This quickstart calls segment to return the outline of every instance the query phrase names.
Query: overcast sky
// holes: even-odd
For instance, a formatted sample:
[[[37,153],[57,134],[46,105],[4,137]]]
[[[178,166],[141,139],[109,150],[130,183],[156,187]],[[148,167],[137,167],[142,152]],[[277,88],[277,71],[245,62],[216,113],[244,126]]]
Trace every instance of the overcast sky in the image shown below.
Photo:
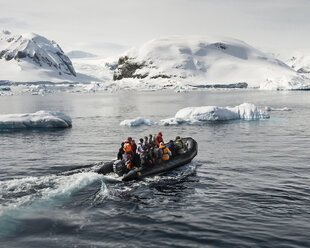
[[[170,35],[197,35],[226,36],[240,39],[264,51],[278,53],[282,52],[305,51],[310,52],[310,0],[86,0],[55,0],[51,1],[37,0],[0,0],[0,28],[9,30],[17,34],[29,32],[34,32],[56,41],[67,52],[71,50],[81,50],[108,55],[124,50],[128,47],[137,45],[154,38]]]

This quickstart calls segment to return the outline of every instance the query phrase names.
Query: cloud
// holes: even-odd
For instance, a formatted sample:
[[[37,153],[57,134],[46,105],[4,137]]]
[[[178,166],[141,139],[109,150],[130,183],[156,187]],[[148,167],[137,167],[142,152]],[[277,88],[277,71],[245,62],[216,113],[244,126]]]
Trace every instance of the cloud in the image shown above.
[[[309,31],[310,25],[310,16],[308,12],[310,5],[310,0],[220,0],[100,0],[77,1],[71,0],[65,1],[61,0],[45,1],[43,5],[41,0],[22,1],[18,0],[2,1],[0,12],[0,25],[15,32],[34,32],[56,41],[70,50],[74,49],[90,51],[91,48],[98,48],[102,47],[112,52],[123,48],[113,44],[122,44],[126,46],[133,46],[141,44],[148,40],[164,36],[175,35],[191,35],[228,36],[242,40],[254,46],[264,50],[265,48],[290,50],[295,47],[309,47],[310,39]],[[79,48],[78,43],[85,43]]]
[[[25,28],[29,27],[29,24],[27,22],[19,20],[15,18],[11,17],[6,17],[4,18],[0,18],[0,25],[4,27],[11,28]]]

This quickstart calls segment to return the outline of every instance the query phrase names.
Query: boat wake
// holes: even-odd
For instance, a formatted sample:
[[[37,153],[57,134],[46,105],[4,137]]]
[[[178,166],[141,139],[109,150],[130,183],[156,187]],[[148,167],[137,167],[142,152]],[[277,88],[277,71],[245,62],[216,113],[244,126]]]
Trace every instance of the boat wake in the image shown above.
[[[38,177],[30,177],[0,181],[0,238],[7,235],[15,229],[18,220],[30,214],[43,209],[48,209],[62,204],[75,193],[93,183],[102,179],[102,176],[95,172],[89,171],[87,172],[79,172],[68,175],[53,175]]]
[[[126,201],[139,202],[143,204],[148,204],[152,199],[147,198],[152,198],[152,194],[150,190],[156,189],[164,187],[173,187],[177,185],[181,184],[185,182],[190,182],[197,179],[196,174],[196,169],[200,162],[191,162],[191,163],[175,169],[171,171],[167,172],[161,174],[143,178],[142,180],[135,180],[127,182],[117,181],[116,176],[111,175],[103,176],[102,180],[101,187],[95,195],[92,200],[92,205],[95,206],[100,205],[108,199],[118,201],[122,200]],[[107,177],[112,182],[117,182],[117,184],[106,184]]]
[[[140,181],[134,181],[125,183],[120,181],[115,175],[103,175],[96,173],[96,170],[101,163],[94,164],[92,167],[88,166],[84,166],[57,174],[38,177],[29,177],[5,180],[0,182],[0,238],[6,237],[16,231],[20,223],[28,216],[32,216],[39,212],[49,211],[54,208],[61,207],[79,192],[97,182],[100,187],[96,186],[99,189],[94,193],[87,191],[88,196],[86,197],[87,205],[90,207],[102,204],[107,199],[111,200],[115,199],[119,200],[137,190],[142,190],[155,187],[160,185],[175,184],[183,181],[187,178],[195,173],[197,164],[193,162],[187,165],[170,172],[150,177]]]

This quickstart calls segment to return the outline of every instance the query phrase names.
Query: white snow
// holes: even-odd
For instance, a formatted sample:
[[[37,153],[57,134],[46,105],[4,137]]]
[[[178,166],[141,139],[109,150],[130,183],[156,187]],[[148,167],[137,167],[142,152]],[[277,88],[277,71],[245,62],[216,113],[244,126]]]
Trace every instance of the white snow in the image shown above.
[[[244,120],[256,120],[270,118],[269,114],[255,106],[254,104],[246,103],[241,104],[235,107],[227,107],[209,106],[193,107],[189,107],[179,110],[176,114],[174,118],[170,118],[161,120],[160,123],[163,125],[174,125],[183,123],[187,123],[191,124],[204,122],[209,121],[224,121],[241,119]]]
[[[89,57],[86,57],[82,58],[73,58],[71,59],[76,72],[90,77],[93,78],[92,81],[103,82],[114,79],[113,78],[113,73],[117,66],[117,59],[113,58],[90,57]]]
[[[141,65],[140,69],[136,70],[133,77],[120,80],[112,81],[114,72],[118,76],[122,71],[123,65],[117,65],[117,58],[103,58],[81,51],[74,51],[70,53],[74,59],[70,60],[65,54],[57,43],[39,35],[31,33],[19,35],[15,35],[7,31],[1,31],[0,36],[0,80],[21,83],[29,83],[34,82],[43,84],[47,82],[60,83],[88,83],[95,82],[99,87],[86,86],[82,91],[89,91],[106,90],[110,91],[121,90],[160,90],[168,88],[180,92],[204,89],[200,86],[208,86],[236,85],[240,83],[245,83],[251,88],[274,90],[293,89],[310,89],[310,78],[309,73],[296,73],[299,67],[307,71],[310,63],[308,57],[302,56],[294,60],[290,61],[288,65],[271,55],[266,54],[249,45],[242,41],[230,38],[222,38],[199,36],[178,36],[166,37],[152,40],[138,47],[134,47],[123,54],[129,58],[130,63]],[[9,95],[3,91],[0,95]],[[146,78],[134,78],[137,76]]]
[[[83,85],[83,90],[89,92],[105,91],[107,91],[107,90],[106,86],[102,83],[95,82],[91,82],[90,84]]]
[[[64,114],[59,112],[43,111],[39,111],[34,113],[18,114],[14,114],[0,115],[0,130],[7,129],[16,129],[37,128],[66,128],[72,126],[72,121],[70,117]]]
[[[309,78],[303,77],[283,62],[254,48],[242,41],[234,39],[228,38],[196,37],[173,36],[152,40],[139,47],[132,48],[122,55],[128,57],[130,62],[142,65],[141,68],[135,71],[134,76],[146,76],[142,81],[150,81],[154,78],[159,77],[160,81],[179,83],[183,85],[191,85],[195,86],[199,85],[230,84],[245,82],[251,87],[263,89],[299,89],[308,88],[310,84]],[[123,67],[121,64],[116,71],[116,75],[120,75]],[[160,76],[168,77],[168,79],[161,78]]]
[[[293,56],[289,59],[287,60],[287,64],[300,73],[303,73],[310,76],[310,57],[308,54],[304,54],[300,52],[295,52]]]
[[[141,117],[138,117],[134,119],[130,119],[124,120],[119,124],[122,126],[137,127],[135,126],[147,125],[149,126],[157,124],[153,121],[148,119],[145,119]]]

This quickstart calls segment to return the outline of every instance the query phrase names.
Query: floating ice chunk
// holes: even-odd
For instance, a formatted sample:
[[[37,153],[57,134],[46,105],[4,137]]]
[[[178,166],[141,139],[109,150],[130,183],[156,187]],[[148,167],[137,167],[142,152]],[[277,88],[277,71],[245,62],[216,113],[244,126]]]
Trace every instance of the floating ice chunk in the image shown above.
[[[175,118],[166,118],[168,119],[164,119],[160,120],[160,125],[164,125],[166,126],[171,125],[175,125],[183,123],[185,121],[180,120],[182,119],[178,120]]]
[[[143,117],[139,117],[135,119],[130,119],[122,121],[120,124],[122,126],[129,126],[131,127],[136,126],[147,125],[149,126],[154,125],[157,123],[151,120],[142,118]]]
[[[225,107],[209,106],[193,107],[189,107],[179,110],[176,114],[174,118],[170,118],[159,121],[163,125],[174,125],[182,123],[190,123],[190,124],[208,121],[224,121],[241,119],[246,120],[252,120],[265,119],[270,117],[269,114],[259,109],[253,104],[245,103],[235,107]]]
[[[266,106],[265,109],[265,111],[291,111],[292,109],[287,107],[279,108],[275,108],[268,106]]]
[[[84,85],[84,90],[86,90],[88,92],[105,91],[107,90],[107,89],[105,85],[101,83],[95,82],[91,82],[91,83],[85,86]]]
[[[70,117],[62,113],[57,112],[43,111],[39,111],[35,113],[18,114],[14,114],[0,115],[0,130],[7,129],[16,129],[37,128],[66,128],[72,126],[72,121]]]

